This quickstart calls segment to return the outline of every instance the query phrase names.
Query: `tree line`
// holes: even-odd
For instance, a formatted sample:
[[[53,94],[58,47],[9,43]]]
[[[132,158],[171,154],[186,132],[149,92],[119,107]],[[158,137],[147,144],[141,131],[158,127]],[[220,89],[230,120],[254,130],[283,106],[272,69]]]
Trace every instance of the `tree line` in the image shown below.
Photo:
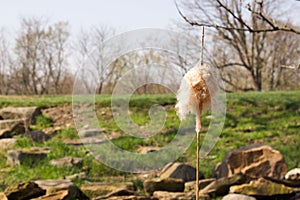
[[[139,66],[157,64],[177,67],[182,76],[199,58],[200,46],[200,31],[197,26],[206,26],[205,63],[218,68],[225,85],[225,91],[251,91],[296,89],[300,87],[299,79],[300,75],[299,63],[300,39],[299,29],[275,11],[275,3],[265,0],[244,2],[239,0],[225,1],[204,0],[200,2],[196,0],[187,0],[177,4],[178,11],[186,23],[176,22],[169,28],[182,33],[194,39],[193,46],[187,46],[171,55],[165,52],[158,52],[151,50],[141,50],[137,52],[130,52],[116,59],[107,66],[102,62],[105,56],[103,52],[112,47],[106,46],[105,41],[115,35],[119,31],[112,27],[98,25],[82,31],[76,35],[71,35],[69,22],[60,21],[52,23],[42,18],[22,18],[19,27],[13,39],[5,28],[0,29],[0,95],[17,94],[27,95],[64,94],[71,94],[76,76],[80,83],[83,92],[92,93],[111,93],[113,89],[124,73]],[[160,72],[161,79],[168,79],[170,84],[168,89],[156,84],[146,84],[137,89],[135,93],[163,93],[170,92],[170,88],[177,88],[173,80],[176,76],[166,68],[164,72]],[[86,60],[91,54],[95,55],[89,64],[93,67],[92,72],[85,70],[84,65]],[[136,79],[147,79],[151,74],[137,75]],[[179,47],[180,38],[173,43]],[[92,87],[97,81],[97,88]]]

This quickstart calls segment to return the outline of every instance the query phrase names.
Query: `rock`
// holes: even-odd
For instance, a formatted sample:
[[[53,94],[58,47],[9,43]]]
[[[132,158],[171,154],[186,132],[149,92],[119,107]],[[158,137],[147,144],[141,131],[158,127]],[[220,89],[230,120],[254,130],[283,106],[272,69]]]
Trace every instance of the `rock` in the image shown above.
[[[69,191],[67,190],[60,190],[62,191],[58,191],[58,192],[46,195],[36,198],[30,200],[70,200],[76,198],[71,196]]]
[[[42,131],[48,135],[51,136],[56,134],[60,131],[64,129],[63,128],[58,126],[53,126],[55,127],[48,127],[43,129]]]
[[[96,182],[92,182],[94,183],[90,183],[84,184],[80,187],[81,191],[85,194],[90,198],[93,198],[109,194],[110,193],[117,191],[121,189],[130,190],[135,190],[135,188],[132,182],[128,182],[122,183],[123,182],[118,183],[114,183]]]
[[[263,198],[264,199],[277,197],[281,199],[288,199],[294,195],[293,189],[289,187],[287,187],[281,184],[276,183],[260,178],[260,179],[252,181],[248,184],[239,185],[233,186],[230,187],[230,193],[235,193],[247,195],[257,197],[255,198]]]
[[[7,150],[12,148],[14,147],[16,143],[16,139],[12,138],[7,138],[3,139],[0,139],[0,152],[3,151],[1,152],[7,151]]]
[[[40,143],[44,142],[50,139],[51,137],[44,132],[42,131],[30,131],[25,134],[25,135],[31,139],[32,141]]]
[[[0,200],[8,200],[5,194],[6,193],[1,192],[0,195]]]
[[[171,192],[159,191],[155,191],[152,195],[160,200],[194,200],[195,198],[195,193],[193,192],[186,193],[178,192]],[[199,200],[210,200],[211,198],[207,195],[200,194],[199,196]]]
[[[200,191],[201,194],[205,194],[214,195],[220,196],[228,194],[230,187],[234,185],[242,184],[248,182],[247,176],[246,178],[245,175],[241,174],[237,174],[230,177],[224,177],[216,180],[212,182]]]
[[[242,173],[253,179],[257,179],[257,178],[266,176],[276,178],[282,178],[286,173],[288,168],[286,163],[281,153],[275,150],[268,146],[264,145],[252,145],[254,146],[249,146],[236,150],[229,152],[226,156],[221,164],[217,169],[216,173],[217,178],[228,177],[234,174]]]
[[[81,138],[90,137],[96,137],[100,135],[102,136],[105,130],[103,129],[81,129],[78,133],[78,134]]]
[[[295,180],[279,179],[275,179],[271,177],[264,177],[265,179],[275,183],[282,184],[289,187],[298,188],[300,189],[300,180]]]
[[[293,169],[287,172],[285,176],[283,177],[287,180],[298,181],[300,181],[300,168],[296,168],[294,169]]]
[[[69,157],[65,157],[63,158],[52,160],[50,162],[51,165],[58,166],[72,167],[76,167],[80,168],[84,165],[83,164],[84,159],[83,158]]]
[[[229,194],[225,196],[221,199],[224,200],[256,200],[256,198],[250,196],[239,194]]]
[[[124,189],[119,189],[115,191],[102,196],[97,196],[99,197],[94,198],[94,200],[103,199],[109,199],[111,197],[129,196],[135,195],[133,196],[137,196],[139,195],[135,192],[130,190]]]
[[[83,180],[87,178],[87,176],[85,172],[81,172],[83,173],[74,174],[69,176],[64,177],[68,180],[74,180],[78,179]]]
[[[156,179],[151,179],[145,180],[143,184],[144,188],[147,193],[153,194],[153,192],[158,191],[178,192],[183,192],[184,190],[184,183],[182,179],[166,178],[167,179],[154,178]]]
[[[28,148],[9,150],[7,153],[7,165],[12,166],[19,165],[25,163],[32,165],[35,163],[40,161],[41,160],[46,158],[48,153],[50,152],[50,149],[48,148],[34,147],[30,148]]]
[[[34,122],[36,117],[42,114],[41,111],[41,109],[37,107],[8,107],[0,109],[0,116],[4,119],[26,119],[31,121],[29,122]]]
[[[69,180],[53,180],[49,179],[51,180],[38,180],[34,181],[38,186],[46,191],[46,195],[48,195],[54,193],[58,191],[65,190],[72,190],[77,191],[77,188],[74,183]]]
[[[129,196],[115,196],[107,198],[106,200],[158,200],[158,199],[154,197],[144,196],[131,195]],[[94,198],[93,200],[95,200]]]
[[[89,198],[87,197],[77,188],[72,187],[67,190],[61,190],[54,193],[42,196],[38,198],[30,199],[33,200],[72,200],[77,199],[84,200],[88,200]]]
[[[138,152],[142,154],[146,154],[152,152],[158,151],[160,148],[161,147],[153,146],[141,146],[140,148],[139,146]]]
[[[1,139],[10,138],[12,137],[12,135],[9,129],[1,129],[0,132],[0,139],[3,138]]]
[[[0,139],[5,138],[10,138],[16,135],[24,134],[25,133],[24,120],[16,119],[12,119],[8,120],[0,120]]]
[[[206,187],[208,185],[214,181],[216,181],[216,179],[215,178],[211,178],[209,179],[205,179],[199,180],[199,188],[202,189]],[[186,182],[185,185],[185,192],[195,191],[195,181],[189,181],[191,182]]]
[[[100,144],[107,141],[107,138],[101,137],[85,137],[87,138],[73,139],[67,139],[63,140],[63,143],[66,144],[76,146],[78,146],[92,144]]]
[[[181,163],[175,162],[177,163],[170,163],[164,167],[160,174],[160,178],[164,179],[166,178],[170,178],[181,179],[185,182],[192,181],[196,180],[196,169],[193,167],[189,165]],[[200,173],[199,175],[200,179],[202,179],[204,178],[203,174]]]
[[[37,197],[44,195],[46,191],[41,188],[36,184],[33,182],[26,182],[24,183],[16,184],[9,186],[5,189],[4,193],[7,197],[8,200],[25,200]]]

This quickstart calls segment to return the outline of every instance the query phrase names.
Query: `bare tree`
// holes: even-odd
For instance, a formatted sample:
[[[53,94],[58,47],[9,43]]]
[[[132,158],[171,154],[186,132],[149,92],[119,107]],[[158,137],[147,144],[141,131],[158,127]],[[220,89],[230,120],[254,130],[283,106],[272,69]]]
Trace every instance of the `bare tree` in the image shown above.
[[[291,37],[295,39],[299,38],[298,31],[294,28],[287,28],[293,25],[276,21],[269,17],[274,9],[273,2],[267,1],[252,1],[246,5],[241,1],[237,0],[227,1],[216,0],[218,1],[207,0],[202,4],[195,0],[185,1],[182,5],[185,11],[189,11],[189,16],[187,17],[180,12],[184,19],[192,25],[213,27],[216,29],[212,31],[214,46],[209,58],[210,63],[222,70],[222,75],[223,79],[232,90],[241,90],[243,91],[269,89],[268,86],[274,89],[267,81],[271,77],[275,77],[275,72],[271,70],[273,64],[273,69],[277,68],[282,65],[284,60],[277,59],[274,52],[278,55],[285,55],[293,51],[294,59],[296,48],[290,50],[288,44],[281,43],[283,48],[278,49],[271,38],[280,34],[281,40],[287,39]],[[202,19],[195,23],[194,19]],[[270,60],[272,54],[274,59]],[[191,22],[190,18],[194,18]]]
[[[12,83],[10,79],[11,74],[13,67],[13,60],[12,56],[11,47],[7,37],[7,33],[5,29],[3,27],[0,31],[0,87],[0,94],[5,95],[9,94],[11,92],[10,90],[10,86]]]
[[[64,22],[59,22],[50,26],[44,19],[30,18],[24,18],[21,22],[21,27],[16,40],[15,52],[16,54],[18,67],[14,73],[14,78],[19,81],[18,84],[17,93],[28,94],[41,94],[58,93],[65,67],[67,58],[65,45],[66,45],[69,34],[67,28],[68,24]]]
[[[115,29],[105,26],[94,26],[88,31],[82,31],[79,36],[75,45],[76,57],[76,62],[79,69],[78,74],[82,77],[82,81],[84,86],[84,90],[89,93],[93,93],[91,85],[92,86],[95,82],[99,83],[96,93],[101,94],[102,92],[104,83],[111,72],[107,68],[104,62],[105,50],[110,47],[105,46],[105,41],[111,37],[115,35]],[[83,66],[86,64],[87,59],[91,62],[87,63],[93,66]]]

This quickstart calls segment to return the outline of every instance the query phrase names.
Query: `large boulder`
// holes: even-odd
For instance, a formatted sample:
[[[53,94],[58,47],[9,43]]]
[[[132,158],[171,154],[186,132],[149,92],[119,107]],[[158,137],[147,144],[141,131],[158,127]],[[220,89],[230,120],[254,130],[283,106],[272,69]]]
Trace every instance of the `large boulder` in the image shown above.
[[[3,119],[26,119],[30,121],[30,122],[34,122],[36,117],[42,114],[41,111],[42,110],[38,107],[6,107],[1,109],[0,110],[0,117]]]
[[[248,184],[245,184],[233,186],[230,187],[230,193],[244,194],[245,195],[253,196],[260,199],[268,199],[272,198],[281,199],[288,199],[294,196],[295,195],[293,189],[282,184],[275,183],[267,180],[263,178],[258,178],[260,179],[252,181]]]
[[[228,153],[220,165],[216,168],[215,173],[216,178],[228,177],[238,173],[242,173],[253,179],[257,179],[257,178],[266,176],[276,178],[283,178],[287,171],[288,167],[282,155],[279,151],[273,149],[269,146],[263,145],[252,145],[254,146],[249,146],[238,149],[239,150],[234,150]]]
[[[166,178],[170,178],[181,179],[185,182],[193,181],[196,180],[196,169],[193,167],[189,165],[182,163],[177,162],[173,163],[170,163],[164,167],[160,174],[160,178],[164,179]],[[200,173],[199,175],[200,179],[202,179],[204,178],[203,174]]]
[[[36,184],[33,182],[24,182],[26,183],[15,184],[7,187],[4,192],[8,200],[25,200],[41,196],[45,194],[47,192],[41,188]]]
[[[14,136],[15,135],[20,135],[25,133],[25,131],[24,120],[18,119],[9,119],[5,120],[0,120],[0,139],[5,138],[10,138]]]
[[[183,192],[184,190],[184,183],[182,179],[166,178],[167,179],[154,178],[152,179],[145,180],[143,184],[144,188],[145,191],[150,194],[153,194],[153,192],[158,191],[178,192]]]
[[[25,163],[32,165],[33,164],[40,161],[41,160],[45,159],[50,151],[50,149],[49,148],[33,147],[31,148],[26,148],[10,150],[7,153],[7,165],[12,166],[19,165]]]

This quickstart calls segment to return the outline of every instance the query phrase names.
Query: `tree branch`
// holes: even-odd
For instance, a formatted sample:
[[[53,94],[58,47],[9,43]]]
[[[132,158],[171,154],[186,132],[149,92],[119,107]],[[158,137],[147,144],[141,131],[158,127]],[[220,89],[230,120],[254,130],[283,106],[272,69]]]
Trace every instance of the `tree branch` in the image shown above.
[[[244,31],[252,33],[271,32],[279,31],[290,32],[297,34],[300,34],[300,30],[298,30],[292,27],[282,26],[280,26],[274,22],[275,21],[271,19],[261,12],[254,11],[251,7],[251,6],[248,5],[248,9],[251,13],[256,14],[256,15],[261,17],[263,21],[264,21],[272,27],[268,28],[259,28],[255,29],[253,28],[249,25],[242,19],[237,16],[228,8],[218,0],[217,1],[220,6],[221,7],[231,14],[233,18],[234,18],[241,22],[246,28],[230,27],[219,25],[218,24],[202,23],[197,22],[190,19],[182,13],[176,1],[174,0],[177,10],[181,17],[189,24],[193,26],[207,27],[219,29],[230,30]]]

